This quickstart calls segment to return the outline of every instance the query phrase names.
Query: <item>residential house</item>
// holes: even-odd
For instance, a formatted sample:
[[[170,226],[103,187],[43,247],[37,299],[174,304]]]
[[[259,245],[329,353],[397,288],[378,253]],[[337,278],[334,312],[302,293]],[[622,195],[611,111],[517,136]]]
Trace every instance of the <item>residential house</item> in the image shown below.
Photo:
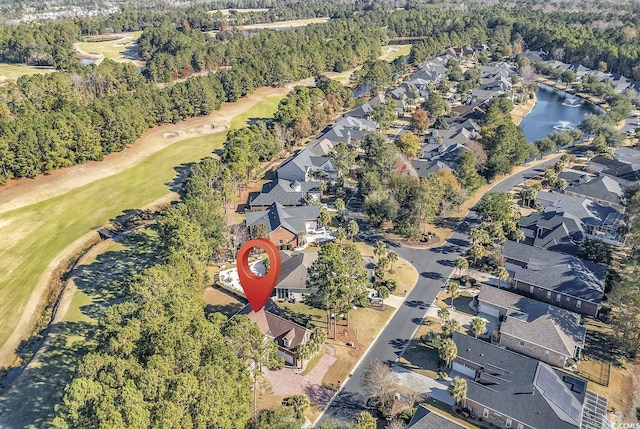
[[[455,144],[464,145],[478,137],[478,136],[466,128],[459,126],[444,130],[436,129],[429,129],[427,133],[426,143],[430,144],[451,145]]]
[[[376,122],[368,120],[349,116],[341,117],[321,135],[318,139],[326,139],[336,144],[341,142],[348,144],[352,142],[359,142],[365,134],[376,130],[377,126]]]
[[[487,285],[482,285],[478,297],[478,311],[493,317],[498,317],[501,322],[499,327],[500,335],[499,344],[511,350],[542,361],[557,367],[564,368],[570,359],[575,361],[579,360],[585,343],[586,328],[580,324],[580,316],[575,313],[498,288]]]
[[[567,186],[564,190],[565,194],[573,196],[584,197],[592,200],[603,205],[607,205],[613,207],[623,213],[625,208],[622,201],[624,192],[623,190],[624,186],[618,179],[608,176],[603,175],[595,176],[574,170],[566,170],[558,174],[558,178],[567,180]]]
[[[362,119],[369,119],[374,110],[374,107],[381,105],[385,102],[385,96],[380,94],[375,96],[367,102],[355,107],[344,114],[345,117],[352,117]]]
[[[238,314],[244,314],[257,324],[262,333],[267,337],[276,341],[278,345],[278,356],[282,357],[288,365],[298,366],[299,364],[295,350],[299,345],[308,343],[311,339],[312,331],[284,317],[282,312],[273,301],[268,300],[264,307],[258,312],[254,312],[248,303]]]
[[[303,300],[304,296],[313,292],[306,288],[306,283],[308,270],[318,257],[318,252],[296,252],[281,250],[280,253],[281,263],[280,274],[273,292],[274,296],[278,299],[282,299],[298,301]]]
[[[484,105],[488,102],[495,97],[505,94],[505,92],[501,90],[490,90],[474,89],[466,101],[466,104],[473,107]]]
[[[612,84],[617,92],[622,93],[624,93],[629,86],[630,88],[630,86],[632,82],[624,76],[620,74],[612,74],[609,79],[609,80]]]
[[[544,61],[546,60],[547,56],[546,52],[542,51],[543,50],[537,51],[533,51],[527,50],[517,55],[517,59],[519,60],[523,58],[527,59],[532,63]]]
[[[607,410],[591,410],[587,399],[587,380],[582,378],[553,368],[547,364],[477,339],[455,332],[452,337],[457,347],[457,356],[453,363],[453,371],[462,374],[467,380],[467,395],[464,402],[466,407],[483,427],[489,426],[500,428],[527,429],[566,429],[592,428],[596,426],[582,425],[588,420],[599,420],[601,426]]]
[[[512,241],[506,241],[503,247],[502,254],[505,259],[505,266],[510,274],[512,287],[519,290],[540,301],[546,302],[578,313],[597,316],[604,294],[607,266],[579,259],[573,256],[558,253]]]
[[[336,173],[333,161],[329,156],[317,156],[310,148],[306,148],[284,161],[276,170],[276,178],[291,181],[305,182],[311,180],[314,176],[317,178],[335,179]]]
[[[409,429],[464,429],[465,427],[455,422],[445,415],[441,413],[428,408],[421,404],[418,407],[407,427]]]
[[[640,165],[640,151],[638,148],[626,147],[620,147],[615,150],[614,157],[617,160],[624,163],[634,165]]]
[[[525,234],[525,243],[537,247],[556,252],[570,254],[574,254],[577,249],[576,245],[584,239],[584,235],[581,226],[577,220],[570,217],[565,217],[563,213],[555,211],[547,211],[543,212],[534,212],[527,216],[522,217],[518,220],[519,226]]]
[[[512,93],[512,83],[509,79],[502,76],[499,76],[494,78],[485,78],[481,79],[480,86],[480,90],[491,91],[502,91],[506,93]]]
[[[441,170],[446,170],[453,171],[445,162],[436,160],[432,161],[423,159],[419,159],[417,160],[411,160],[410,164],[412,168],[412,173],[416,176],[420,178],[426,178],[432,174],[437,172]]]
[[[318,207],[315,205],[287,208],[278,202],[274,202],[265,210],[246,212],[246,225],[251,231],[253,226],[259,224],[265,225],[270,240],[277,246],[288,246],[295,248],[301,245],[300,234],[309,232],[317,229],[318,221],[320,216]]]
[[[612,177],[622,185],[625,186],[629,186],[634,182],[640,180],[640,163],[635,164],[624,162],[618,159],[610,159],[602,156],[598,156],[589,160],[589,169],[595,173]]]
[[[495,79],[500,77],[510,79],[510,77],[516,74],[515,68],[511,65],[505,62],[494,65],[483,65],[482,70],[481,78],[485,78]]]
[[[536,203],[542,205],[544,212],[556,213],[566,218],[574,219],[585,237],[592,239],[597,239],[616,246],[623,246],[625,239],[624,234],[625,216],[612,207],[602,205],[585,198],[572,196],[556,192],[539,191],[536,196]],[[565,223],[568,233],[574,229],[571,224]],[[577,235],[571,235],[572,241],[577,241]],[[526,236],[528,231],[524,230]],[[540,245],[539,247],[547,247]]]
[[[276,179],[263,185],[261,192],[252,199],[249,203],[250,210],[258,210],[265,209],[272,204],[277,202],[286,207],[300,206],[305,205],[310,201],[319,201],[321,197],[320,184],[322,182],[312,181],[303,182],[297,181],[291,181],[283,179]]]

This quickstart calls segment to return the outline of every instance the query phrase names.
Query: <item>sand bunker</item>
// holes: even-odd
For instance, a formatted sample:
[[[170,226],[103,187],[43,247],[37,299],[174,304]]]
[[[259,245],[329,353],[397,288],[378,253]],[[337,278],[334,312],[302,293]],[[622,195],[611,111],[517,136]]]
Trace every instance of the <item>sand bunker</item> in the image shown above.
[[[174,138],[178,136],[178,133],[176,132],[167,132],[163,134],[164,139],[165,138]]]

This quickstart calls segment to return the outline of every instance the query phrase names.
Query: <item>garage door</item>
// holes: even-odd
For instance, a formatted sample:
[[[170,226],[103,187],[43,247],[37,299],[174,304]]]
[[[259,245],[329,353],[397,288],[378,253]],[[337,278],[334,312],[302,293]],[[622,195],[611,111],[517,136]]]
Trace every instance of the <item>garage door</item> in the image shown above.
[[[498,309],[491,306],[483,303],[479,303],[478,310],[481,313],[487,314],[487,315],[495,317],[499,317],[499,311]]]

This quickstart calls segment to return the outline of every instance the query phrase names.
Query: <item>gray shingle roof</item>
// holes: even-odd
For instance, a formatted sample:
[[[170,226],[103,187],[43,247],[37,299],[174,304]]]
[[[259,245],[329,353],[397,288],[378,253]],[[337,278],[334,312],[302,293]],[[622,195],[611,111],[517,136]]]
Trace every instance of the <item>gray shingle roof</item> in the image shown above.
[[[408,428],[413,429],[464,429],[465,427],[455,422],[436,412],[429,409],[422,405],[419,405],[414,415],[409,423]]]
[[[283,289],[305,289],[308,269],[318,257],[318,252],[298,252],[280,251],[281,261],[280,275],[276,284],[276,288]]]
[[[540,202],[546,211],[562,213],[563,216],[573,218],[585,225],[601,225],[609,215],[619,212],[611,207],[602,205],[585,198],[577,197],[555,192],[541,191],[537,193],[536,202]]]
[[[582,241],[584,231],[582,230],[581,223],[570,217],[566,217],[561,213],[554,211],[546,211],[541,213],[535,212],[525,217],[519,219],[519,227],[532,229],[535,235],[533,241],[534,246],[557,252],[572,254],[575,253],[576,247],[575,243]]]
[[[305,182],[291,181],[283,179],[277,179],[264,185],[261,192],[250,202],[250,206],[267,206],[277,202],[285,206],[297,206],[304,205],[306,195],[310,192],[320,192],[319,188],[320,182],[311,181]]]
[[[410,162],[418,177],[425,178],[434,173],[440,170],[445,169],[451,171],[451,169],[446,163],[437,160],[433,161],[425,160],[411,160]]]
[[[282,204],[275,202],[269,206],[266,210],[256,211],[251,211],[246,213],[246,223],[248,227],[261,223],[266,226],[269,233],[281,226],[291,232],[297,234],[302,231],[306,231],[305,225],[305,221],[319,218],[319,208],[315,205],[285,208]]]
[[[503,248],[503,256],[526,263],[526,268],[518,268],[513,276],[515,280],[559,293],[569,295],[585,301],[600,303],[604,294],[604,290],[607,266],[579,259],[573,256],[559,253],[507,240]]]
[[[477,370],[478,375],[474,380],[468,379],[467,398],[479,403],[535,428],[574,429],[579,427],[586,390],[586,380],[562,373],[541,362],[456,332],[453,337],[458,349],[456,361]]]
[[[338,119],[330,129],[319,138],[322,139],[327,139],[335,143],[341,142],[348,143],[350,138],[359,141],[366,134],[376,129],[377,125],[378,124],[373,121],[348,116]]]
[[[623,193],[623,189],[620,183],[614,179],[608,176],[600,176],[594,177],[585,182],[589,178],[587,175],[583,175],[576,181],[576,173],[572,172],[563,172],[558,175],[559,178],[564,178],[568,183],[566,190],[586,197],[617,204],[621,204]]]
[[[501,333],[535,344],[572,358],[576,347],[583,348],[587,329],[580,325],[580,316],[572,312],[491,286],[483,285],[478,296],[479,301],[500,308],[507,317],[502,323],[500,329]]]

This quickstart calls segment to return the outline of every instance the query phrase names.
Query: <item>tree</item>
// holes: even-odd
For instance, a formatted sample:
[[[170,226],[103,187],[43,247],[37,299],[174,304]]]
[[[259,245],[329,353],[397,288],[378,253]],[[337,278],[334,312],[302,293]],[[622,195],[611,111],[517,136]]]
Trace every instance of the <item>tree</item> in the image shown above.
[[[489,192],[484,194],[476,206],[475,209],[483,221],[494,222],[503,222],[514,219],[514,211],[512,207],[510,194],[501,192]]]
[[[389,289],[385,286],[380,286],[377,291],[377,292],[379,296],[382,300],[382,303],[384,303],[384,299],[388,298],[390,294],[390,293]]]
[[[352,242],[354,238],[359,232],[359,227],[358,223],[354,220],[353,219],[348,222],[347,227],[347,231],[349,238],[350,238]]]
[[[334,202],[334,205],[338,214],[338,215],[342,220],[343,212],[345,209],[346,205],[343,199],[341,198],[336,198]]]
[[[450,313],[448,308],[446,307],[441,307],[440,309],[439,307],[437,314],[440,319],[441,319],[441,323],[443,324],[450,319]]]
[[[430,128],[431,122],[428,116],[424,110],[418,107],[412,115],[411,125],[411,129],[417,133],[422,134],[426,132]]]
[[[310,401],[307,395],[303,394],[299,394],[288,397],[283,400],[283,405],[290,407],[294,410],[296,418],[301,419],[305,410],[311,405]]]
[[[336,239],[339,243],[343,244],[344,240],[346,240],[347,236],[347,234],[344,228],[340,227],[338,227],[335,232]]]
[[[300,361],[300,368],[304,368],[305,364],[305,361],[309,359],[313,356],[315,351],[313,346],[309,343],[300,343],[294,351],[296,359]]]
[[[453,334],[455,332],[459,331],[461,327],[460,322],[459,322],[455,319],[450,317],[450,318],[445,321],[442,326],[442,333],[443,337],[448,337],[450,338]]]
[[[421,151],[420,138],[416,135],[411,132],[406,132],[394,141],[401,153],[405,154],[409,158],[415,158],[419,156]]]
[[[460,286],[458,281],[454,280],[449,280],[448,286],[448,290],[450,294],[451,300],[451,308],[454,309],[454,300],[459,296],[460,292]]]
[[[397,417],[393,417],[389,422],[385,428],[386,429],[406,429],[406,423],[402,420]]]
[[[250,319],[245,315],[237,315],[228,321],[222,328],[222,332],[238,358],[242,361],[253,360],[259,368],[264,364],[271,369],[276,369],[283,366],[284,360],[277,355],[277,345],[274,340],[265,341],[264,335],[260,330],[257,324]]]
[[[362,307],[368,305],[367,290],[369,283],[368,275],[362,264],[362,255],[354,244],[348,244],[343,248],[331,242],[324,245],[319,252],[318,259],[309,267],[306,286],[316,292],[306,297],[307,303],[315,307],[327,310],[328,314],[328,320],[331,321],[331,311],[348,314],[355,304]]]
[[[466,258],[461,256],[456,259],[455,266],[458,270],[458,273],[459,277],[462,276],[462,271],[466,270],[469,268],[469,264],[467,259]]]
[[[251,226],[251,234],[252,238],[268,238],[268,234],[266,225],[262,223],[257,223]]]
[[[441,360],[445,362],[447,367],[449,367],[452,361],[456,358],[457,354],[457,347],[454,341],[450,338],[445,338],[441,343],[439,350],[439,356]]]
[[[586,239],[578,244],[576,254],[579,258],[603,264],[610,264],[612,253],[612,247],[602,241],[591,239]]]
[[[479,335],[481,335],[485,334],[486,329],[486,323],[485,319],[478,317],[476,317],[471,320],[470,324],[470,328],[473,333],[474,333],[476,339]]]
[[[373,251],[374,255],[378,257],[378,264],[380,264],[381,259],[386,257],[386,256],[388,252],[386,244],[383,241],[379,240],[375,243]]]
[[[356,417],[354,423],[353,429],[377,429],[377,421],[370,413],[366,411],[361,411]]]
[[[427,100],[422,104],[422,108],[426,111],[433,117],[439,117],[447,110],[448,106],[447,104],[437,92],[433,91],[429,91]]]
[[[296,429],[300,427],[300,418],[295,415],[295,411],[293,408],[284,406],[280,406],[263,410],[260,411],[255,420],[250,422],[247,427],[250,429]]]
[[[484,178],[478,173],[472,152],[465,151],[465,152],[461,158],[455,173],[461,185],[468,190],[469,194],[473,195],[485,182]]]
[[[448,388],[448,392],[455,400],[457,405],[463,404],[466,399],[467,393],[468,388],[466,379],[456,376],[451,382]]]
[[[497,274],[500,281],[500,282],[505,281],[508,279],[509,275],[509,273],[507,269],[503,266],[499,266],[497,270]]]
[[[397,253],[392,251],[393,252],[389,252],[387,256],[387,259],[390,265],[390,269],[389,271],[390,273],[394,273],[395,272],[393,268],[395,263],[398,261],[399,257]]]
[[[483,257],[485,252],[485,247],[480,244],[474,244],[470,247],[469,252],[470,256],[471,255],[474,260],[474,266],[477,266],[477,261]]]
[[[364,393],[369,397],[373,398],[379,409],[385,409],[392,399],[391,392],[396,381],[396,377],[392,369],[385,363],[377,359],[366,366],[362,380],[362,385]]]
[[[323,227],[327,227],[330,225],[331,221],[331,216],[327,210],[323,208],[322,207],[320,211],[319,224]]]

